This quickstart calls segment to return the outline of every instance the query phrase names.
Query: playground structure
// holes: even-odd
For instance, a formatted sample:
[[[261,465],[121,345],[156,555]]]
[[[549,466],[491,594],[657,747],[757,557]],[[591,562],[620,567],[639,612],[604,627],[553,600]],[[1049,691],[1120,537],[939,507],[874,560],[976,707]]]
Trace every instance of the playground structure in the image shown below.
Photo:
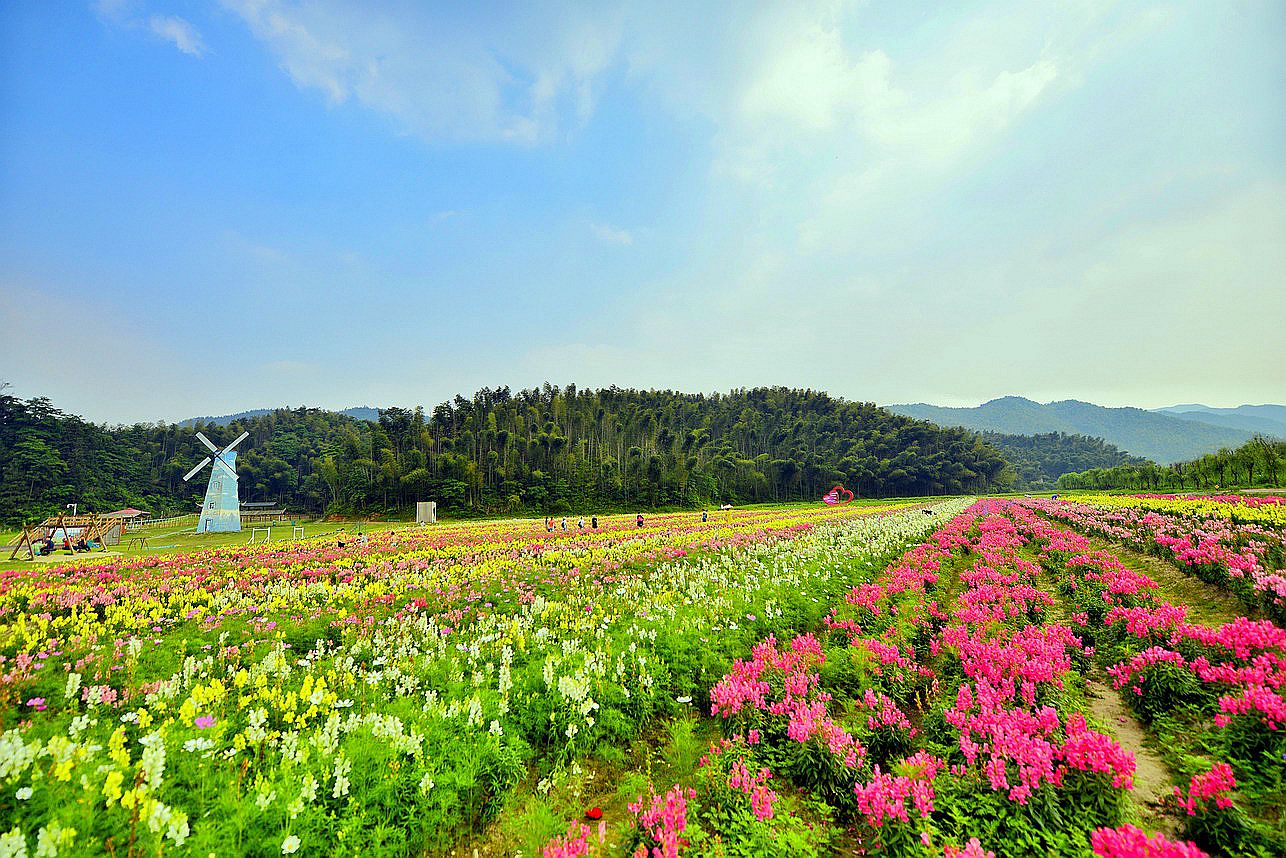
[[[125,520],[119,517],[113,517],[96,514],[71,515],[64,512],[48,518],[40,523],[24,527],[9,556],[9,560],[20,559],[18,555],[26,553],[21,559],[34,559],[37,554],[37,545],[51,539],[57,548],[61,548],[65,538],[75,544],[83,542],[87,545],[93,543],[95,550],[106,551],[108,545],[119,545],[125,529]]]

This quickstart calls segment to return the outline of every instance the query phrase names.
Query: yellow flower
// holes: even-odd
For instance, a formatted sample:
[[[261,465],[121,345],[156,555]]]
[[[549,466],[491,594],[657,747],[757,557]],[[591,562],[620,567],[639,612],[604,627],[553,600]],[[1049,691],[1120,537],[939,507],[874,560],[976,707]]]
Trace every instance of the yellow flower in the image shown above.
[[[120,800],[122,796],[121,786],[124,779],[122,773],[114,770],[108,773],[103,788],[103,793],[107,800],[106,804],[109,808],[116,801]]]
[[[109,740],[109,758],[123,768],[129,768],[131,764],[131,757],[125,746],[126,736],[123,724],[115,730]]]

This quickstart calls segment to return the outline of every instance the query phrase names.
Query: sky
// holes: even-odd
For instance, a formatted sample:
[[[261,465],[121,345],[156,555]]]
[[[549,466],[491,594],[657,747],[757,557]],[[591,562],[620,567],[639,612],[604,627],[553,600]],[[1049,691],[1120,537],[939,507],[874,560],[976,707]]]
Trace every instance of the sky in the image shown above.
[[[1219,406],[1286,401],[1286,10],[1283,2],[845,3],[455,3],[283,0],[41,2],[0,3],[0,382],[98,422],[150,422],[276,406],[426,405],[485,387],[561,384],[711,391],[770,384],[820,389],[851,400],[971,405],[1005,394],[1153,408],[1187,401]]]

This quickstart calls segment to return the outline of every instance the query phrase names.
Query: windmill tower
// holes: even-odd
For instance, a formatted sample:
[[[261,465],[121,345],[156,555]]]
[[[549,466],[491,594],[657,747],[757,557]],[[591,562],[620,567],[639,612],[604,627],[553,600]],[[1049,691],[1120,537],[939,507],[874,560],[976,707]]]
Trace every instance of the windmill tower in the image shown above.
[[[238,480],[235,467],[236,453],[231,451],[248,436],[249,432],[244,432],[224,448],[220,449],[198,430],[197,437],[214,454],[204,459],[182,478],[186,483],[207,464],[212,463],[210,478],[196,532],[237,532],[241,531]]]

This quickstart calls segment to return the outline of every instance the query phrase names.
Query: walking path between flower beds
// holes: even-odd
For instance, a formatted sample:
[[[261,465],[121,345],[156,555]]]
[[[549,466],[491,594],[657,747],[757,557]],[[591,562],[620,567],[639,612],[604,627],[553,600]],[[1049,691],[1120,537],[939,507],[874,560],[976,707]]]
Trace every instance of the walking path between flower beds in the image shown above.
[[[1134,756],[1136,767],[1134,775],[1134,789],[1128,794],[1151,829],[1164,831],[1168,836],[1176,835],[1178,828],[1174,818],[1162,812],[1161,803],[1172,791],[1177,782],[1175,775],[1154,748],[1155,738],[1151,736],[1130,709],[1126,706],[1119,693],[1107,682],[1101,668],[1096,667],[1091,676],[1086,677],[1086,699],[1091,712],[1106,732]]]
[[[1087,702],[1092,713],[1108,733],[1124,748],[1133,754],[1136,762],[1135,785],[1130,797],[1150,827],[1172,836],[1179,830],[1175,818],[1161,811],[1161,804],[1179,781],[1156,749],[1159,739],[1146,728],[1107,679],[1101,666],[1095,666],[1085,680]],[[1092,550],[1108,552],[1129,568],[1146,575],[1159,585],[1158,595],[1173,603],[1185,606],[1193,623],[1215,627],[1252,613],[1233,594],[1197,578],[1170,562],[1107,539],[1082,533],[1088,540]],[[1064,531],[1079,532],[1061,522],[1049,521],[1052,526]],[[1064,616],[1065,604],[1061,597],[1055,612]]]
[[[1135,786],[1127,795],[1150,828],[1172,836],[1177,833],[1178,827],[1172,817],[1162,812],[1161,803],[1178,781],[1172,771],[1154,747],[1155,740],[1112,687],[1101,666],[1094,665],[1085,677],[1085,697],[1088,710],[1106,732],[1134,757],[1136,766],[1133,781]],[[1049,608],[1048,615],[1052,621],[1064,624],[1071,623],[1067,601],[1047,577],[1042,575],[1041,588],[1058,600]],[[1094,540],[1093,548],[1116,552],[1117,546],[1102,540]],[[1128,565],[1139,556],[1127,558],[1117,554],[1122,563]],[[1049,523],[1062,530],[1072,530],[1058,522]]]
[[[1191,621],[1203,625],[1217,627],[1244,615],[1256,620],[1262,618],[1262,613],[1247,606],[1233,594],[1224,589],[1200,579],[1165,559],[1137,551],[1120,543],[1087,534],[1081,534],[1089,539],[1092,549],[1110,552],[1124,565],[1136,571],[1144,573],[1160,586],[1160,592],[1169,602],[1186,607]],[[1068,529],[1062,522],[1050,522],[1061,528]]]

